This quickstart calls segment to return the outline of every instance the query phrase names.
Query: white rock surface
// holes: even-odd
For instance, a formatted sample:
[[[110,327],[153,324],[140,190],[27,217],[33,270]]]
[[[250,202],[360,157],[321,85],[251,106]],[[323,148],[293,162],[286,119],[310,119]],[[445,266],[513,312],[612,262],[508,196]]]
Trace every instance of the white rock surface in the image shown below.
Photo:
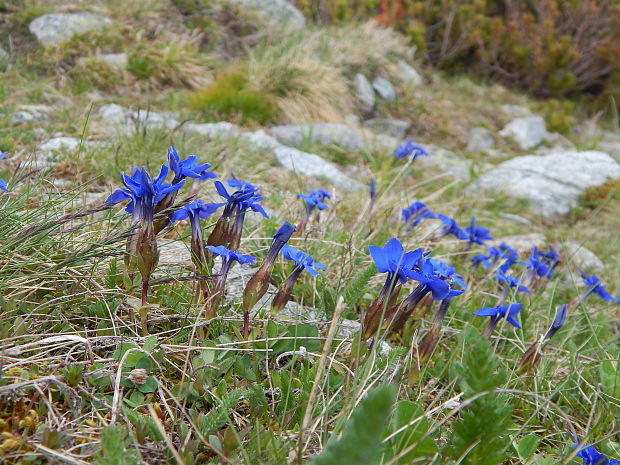
[[[287,1],[283,0],[227,0],[231,3],[254,9],[263,13],[274,23],[281,25],[286,25],[302,29],[305,25],[305,18],[301,12],[293,5]]]
[[[517,143],[521,149],[526,150],[536,146],[543,142],[547,136],[545,120],[539,116],[527,116],[525,117],[517,118],[511,121],[500,131],[499,135],[503,137],[509,137]]]
[[[394,88],[390,81],[382,77],[378,77],[373,80],[372,85],[375,90],[379,95],[382,99],[390,103],[396,101],[396,93]]]
[[[205,123],[201,124],[191,123],[186,124],[182,127],[185,132],[196,133],[210,139],[216,139],[235,138],[240,135],[240,130],[238,126],[228,122],[219,122],[217,123]]]
[[[103,63],[107,65],[111,68],[120,71],[126,69],[128,61],[128,57],[126,53],[116,53],[114,54],[100,54],[89,57],[84,57],[78,58],[78,63],[85,64],[92,61],[97,62]]]
[[[282,146],[274,149],[274,154],[279,163],[285,168],[307,176],[320,177],[326,178],[343,190],[347,191],[351,191],[363,189],[363,185],[347,176],[334,165],[315,154],[307,153],[291,147]]]
[[[375,93],[371,83],[369,81],[364,75],[357,73],[354,78],[354,83],[356,90],[356,94],[358,99],[363,105],[365,109],[369,111],[373,109],[375,104]]]
[[[591,251],[581,244],[569,241],[561,244],[560,247],[560,253],[563,261],[571,263],[577,267],[582,269],[587,272],[601,272],[605,267],[604,263]]]
[[[148,110],[140,109],[133,111],[116,104],[106,104],[99,108],[97,114],[103,123],[111,125],[116,129],[126,133],[131,133],[139,129],[140,126],[145,126],[149,128],[159,127],[174,128],[181,124],[177,121],[178,113],[174,112],[159,112]]]
[[[399,60],[396,65],[397,67],[397,72],[403,82],[410,85],[417,86],[423,84],[423,78],[418,72],[418,71],[409,64],[403,60]]]
[[[318,144],[325,145],[330,145],[334,144],[342,146],[352,150],[360,150],[362,146],[361,140],[355,131],[349,127],[341,124],[329,123],[319,123],[315,124],[277,126],[270,129],[271,134],[282,144],[292,146],[298,146],[302,145],[307,141]]]
[[[372,127],[375,131],[400,139],[404,138],[411,125],[409,121],[387,118],[380,119],[375,119],[367,120],[364,124],[367,126]]]
[[[596,151],[565,151],[542,156],[529,155],[514,158],[503,163],[481,175],[469,188],[472,191],[502,192],[510,196],[528,200],[532,210],[539,214],[549,218],[568,213],[570,209],[577,205],[579,196],[588,188],[600,185],[610,180],[620,178],[620,165],[607,154]]]
[[[490,131],[483,127],[474,127],[469,130],[468,137],[468,141],[466,149],[469,152],[477,152],[493,148],[495,144],[494,139]]]
[[[244,132],[240,134],[240,138],[248,144],[252,149],[257,150],[263,150],[272,151],[281,146],[280,142],[279,142],[273,137],[269,135],[263,130],[258,130],[251,132]]]
[[[112,21],[106,17],[86,12],[81,12],[77,13],[56,13],[43,15],[33,20],[29,25],[29,31],[36,36],[39,41],[45,45],[56,45],[69,40],[75,33],[83,33],[92,30],[98,30],[103,28],[112,24]]]

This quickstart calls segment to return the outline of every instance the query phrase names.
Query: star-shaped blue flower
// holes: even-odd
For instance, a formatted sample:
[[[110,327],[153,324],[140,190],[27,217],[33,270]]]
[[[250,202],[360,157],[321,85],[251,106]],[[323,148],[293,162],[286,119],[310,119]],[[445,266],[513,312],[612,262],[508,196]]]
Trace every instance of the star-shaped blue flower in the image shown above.
[[[216,181],[215,186],[219,195],[226,199],[228,204],[233,204],[238,206],[241,212],[244,212],[249,209],[259,213],[268,219],[269,217],[263,208],[258,202],[262,201],[263,197],[257,194],[255,189],[243,190],[236,191],[232,194],[229,194],[224,185],[220,181]]]
[[[319,272],[317,270],[325,271],[325,266],[319,263],[315,262],[313,258],[309,255],[301,251],[298,251],[293,247],[287,244],[283,246],[281,250],[283,257],[294,262],[296,267],[307,271],[314,277],[318,276]]]
[[[380,273],[388,273],[390,280],[395,274],[402,284],[406,283],[412,276],[414,266],[423,258],[423,251],[421,248],[405,253],[402,245],[398,239],[392,238],[385,244],[383,248],[373,245],[369,246],[369,251],[374,262]]]
[[[410,138],[404,143],[399,144],[392,154],[399,159],[410,157],[414,160],[420,156],[429,156],[429,154],[422,146],[414,144],[412,140]]]
[[[598,277],[594,275],[589,276],[581,270],[579,270],[583,278],[583,282],[587,285],[586,291],[588,294],[593,293],[595,294],[607,303],[612,302],[620,303],[620,297],[613,297],[605,288]]]
[[[235,250],[231,250],[223,246],[206,246],[213,254],[220,256],[223,260],[227,262],[236,261],[242,264],[251,264],[255,263],[255,257],[251,255],[245,255]]]
[[[493,307],[485,307],[474,312],[473,315],[481,317],[491,317],[492,322],[496,322],[503,318],[506,318],[507,322],[520,330],[521,326],[515,318],[520,313],[522,306],[521,302]]]
[[[403,221],[407,224],[413,227],[417,226],[425,219],[434,219],[438,217],[422,202],[416,201],[406,208],[402,210]]]
[[[180,221],[188,218],[199,218],[206,219],[214,213],[221,207],[225,205],[225,203],[203,203],[202,200],[197,200],[187,204],[178,210],[175,211],[171,217],[171,222]]]
[[[489,233],[489,229],[484,227],[480,227],[476,226],[476,218],[472,216],[470,226],[464,230],[468,235],[469,241],[480,245],[484,245],[484,240],[492,240],[493,238]]]
[[[496,274],[496,278],[499,282],[503,282],[510,288],[517,287],[517,292],[521,292],[529,294],[533,293],[525,286],[519,284],[519,280],[516,277],[507,275],[501,272]]]
[[[618,465],[619,460],[617,459],[611,460],[605,455],[601,453],[593,446],[583,445],[577,454],[577,456],[583,460],[583,465]],[[573,445],[573,449],[579,448],[579,444]]]
[[[171,146],[168,151],[168,159],[170,168],[175,175],[172,184],[176,184],[186,178],[200,179],[202,181],[209,179],[215,178],[218,176],[207,170],[212,166],[209,164],[198,164],[198,158],[195,156],[188,156],[185,160],[181,161],[179,156],[175,148]]]
[[[534,273],[540,277],[545,277],[550,280],[553,276],[554,271],[549,265],[545,258],[546,257],[541,257],[537,247],[533,247],[531,255],[526,264],[529,269]]]
[[[441,236],[452,235],[458,239],[463,240],[468,240],[469,236],[467,232],[460,228],[457,223],[454,219],[442,214],[438,214],[437,217],[441,220],[444,225],[442,229]]]

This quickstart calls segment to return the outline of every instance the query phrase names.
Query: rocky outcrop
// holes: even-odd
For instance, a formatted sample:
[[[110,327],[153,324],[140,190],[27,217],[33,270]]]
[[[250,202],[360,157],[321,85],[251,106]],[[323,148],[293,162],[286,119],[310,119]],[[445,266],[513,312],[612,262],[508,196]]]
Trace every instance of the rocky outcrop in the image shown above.
[[[99,30],[111,25],[112,21],[106,17],[86,12],[79,12],[77,13],[56,13],[43,15],[33,20],[29,25],[29,31],[36,36],[39,41],[44,45],[57,45],[70,39],[75,34],[82,33],[93,30]]]

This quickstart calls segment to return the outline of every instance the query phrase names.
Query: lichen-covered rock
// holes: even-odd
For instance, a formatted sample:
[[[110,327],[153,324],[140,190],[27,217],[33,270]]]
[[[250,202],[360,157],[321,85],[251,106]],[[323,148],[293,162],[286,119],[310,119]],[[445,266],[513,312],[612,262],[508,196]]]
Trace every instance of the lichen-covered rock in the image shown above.
[[[379,95],[382,99],[390,103],[396,101],[396,92],[393,86],[390,81],[382,77],[378,77],[373,80],[372,85],[375,90]]]
[[[537,116],[524,116],[526,117],[517,118],[509,122],[499,133],[503,137],[508,137],[518,144],[521,149],[526,150],[536,146],[543,142],[547,136],[546,126],[544,118]]]
[[[43,15],[33,20],[29,25],[29,31],[36,36],[39,41],[44,45],[56,45],[69,40],[75,33],[83,33],[92,30],[98,30],[113,24],[109,18],[99,15],[86,12],[79,12],[77,13],[56,13]]]
[[[473,192],[485,191],[490,192],[502,192],[512,197],[528,200],[532,210],[541,215],[549,218],[568,213],[570,209],[577,205],[579,197],[587,188],[601,185],[608,181],[620,178],[620,165],[607,154],[596,151],[563,151],[542,156],[532,155],[516,157],[503,163],[481,175],[468,189]]]
[[[227,0],[231,3],[254,9],[255,10],[261,12],[274,23],[281,25],[286,25],[302,29],[305,25],[305,18],[301,12],[293,5],[287,1],[283,0]]]
[[[375,103],[375,93],[372,85],[366,77],[362,74],[357,73],[354,78],[354,83],[356,91],[357,98],[363,105],[367,111],[373,110]]]
[[[483,127],[474,127],[470,129],[468,136],[468,141],[466,149],[469,152],[477,152],[493,148],[495,144],[494,139],[490,131]]]

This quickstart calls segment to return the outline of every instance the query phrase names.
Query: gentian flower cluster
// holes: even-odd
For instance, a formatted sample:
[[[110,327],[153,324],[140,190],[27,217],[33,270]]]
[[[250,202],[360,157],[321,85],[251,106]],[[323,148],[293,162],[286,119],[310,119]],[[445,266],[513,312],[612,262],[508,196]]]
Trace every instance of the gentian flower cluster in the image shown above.
[[[222,245],[233,250],[239,249],[242,234],[245,215],[247,210],[251,210],[269,218],[263,207],[259,204],[264,198],[258,194],[258,188],[249,183],[235,180],[228,180],[229,186],[242,188],[230,194],[222,183],[218,181],[215,182],[215,186],[220,196],[227,200],[222,214],[207,241],[208,246],[218,246]]]
[[[476,226],[476,218],[472,216],[470,226],[464,230],[467,233],[470,245],[475,243],[480,245],[484,245],[484,240],[491,240],[494,238],[489,234],[489,230],[488,228]]]
[[[408,139],[406,142],[399,144],[395,150],[394,149],[393,155],[398,159],[406,158],[410,157],[412,161],[416,159],[421,156],[427,157],[429,154],[422,146],[414,144],[412,140]]]
[[[456,220],[447,216],[442,214],[438,214],[437,217],[441,220],[444,225],[440,233],[440,238],[449,235],[453,236],[460,240],[469,240],[469,235],[467,232],[460,228]]]

